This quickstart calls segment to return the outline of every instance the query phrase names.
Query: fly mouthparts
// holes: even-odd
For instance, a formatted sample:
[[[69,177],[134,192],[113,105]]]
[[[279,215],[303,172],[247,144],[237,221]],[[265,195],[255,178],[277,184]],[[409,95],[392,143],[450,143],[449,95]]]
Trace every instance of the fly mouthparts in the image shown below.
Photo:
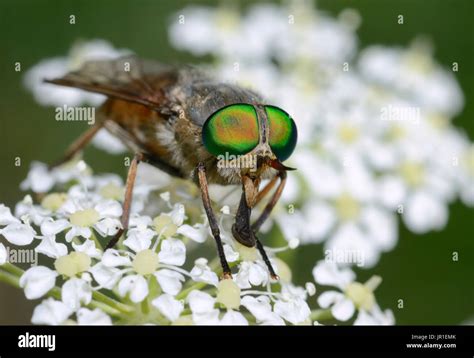
[[[279,171],[292,171],[297,169],[295,168],[287,167],[277,159],[272,159],[268,161],[268,162],[271,167]]]

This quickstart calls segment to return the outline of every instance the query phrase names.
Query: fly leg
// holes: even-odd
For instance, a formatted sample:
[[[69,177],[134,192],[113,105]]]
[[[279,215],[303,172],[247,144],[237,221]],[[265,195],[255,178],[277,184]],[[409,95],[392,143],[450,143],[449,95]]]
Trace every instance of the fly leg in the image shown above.
[[[256,221],[252,224],[252,228],[253,232],[257,232],[268,217],[280,198],[284,188],[286,181],[287,176],[286,171],[280,171],[278,175],[280,182],[275,192],[269,201]]]
[[[103,126],[103,121],[99,121],[85,132],[70,145],[64,154],[63,157],[49,165],[49,169],[52,169],[63,164],[71,159],[89,143],[97,133]]]
[[[201,191],[204,208],[208,219],[212,234],[215,240],[219,257],[223,271],[223,279],[233,278],[232,276],[230,268],[225,257],[222,241],[220,236],[220,232],[216,218],[212,209],[208,189],[208,185],[206,175],[206,171],[205,167],[203,163],[199,163],[197,167],[198,178],[199,184]]]
[[[255,206],[268,194],[275,185],[279,177],[279,175],[275,175],[263,188],[263,189],[258,192],[255,203]]]
[[[144,158],[144,153],[136,153],[130,165],[127,176],[126,182],[124,199],[123,206],[123,210],[121,220],[122,227],[112,239],[108,243],[105,250],[114,247],[124,232],[128,229],[130,214],[130,210],[132,201],[133,193],[133,189],[137,173],[137,169],[138,165]]]
[[[258,250],[269,271],[270,275],[272,279],[278,280],[278,277],[274,270],[272,265],[265,251],[263,246],[255,233],[256,232],[250,224],[251,208],[246,196],[245,183],[241,199],[238,209],[234,225],[232,227],[232,232],[235,239],[244,246],[251,247],[256,247]],[[267,186],[270,185],[271,181]]]

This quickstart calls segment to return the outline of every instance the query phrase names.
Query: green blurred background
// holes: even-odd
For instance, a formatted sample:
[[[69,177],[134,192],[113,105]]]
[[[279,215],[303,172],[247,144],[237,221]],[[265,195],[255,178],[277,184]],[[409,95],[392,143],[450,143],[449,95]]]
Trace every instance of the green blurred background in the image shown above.
[[[68,122],[67,129],[54,120],[54,109],[39,106],[22,86],[22,77],[26,70],[44,58],[66,55],[74,40],[101,38],[108,40],[117,48],[130,48],[139,55],[171,63],[199,62],[203,60],[175,50],[168,43],[167,28],[172,14],[192,1],[110,0],[91,1],[81,0],[58,1],[44,0],[0,0],[1,77],[0,94],[0,183],[0,201],[11,207],[23,197],[18,184],[25,178],[31,160],[50,161],[58,157],[65,147],[86,128],[86,123]],[[401,229],[399,243],[395,250],[383,255],[375,269],[358,271],[359,279],[363,282],[373,274],[380,274],[385,280],[375,293],[381,306],[393,309],[398,324],[456,324],[474,322],[474,211],[456,203],[451,206],[449,223],[444,231],[420,236]],[[335,15],[347,7],[357,9],[362,17],[362,24],[358,31],[361,47],[376,43],[407,46],[416,35],[427,35],[434,43],[436,60],[449,67],[454,61],[459,63],[458,79],[466,97],[466,106],[462,114],[454,120],[455,125],[463,128],[474,140],[473,109],[471,99],[474,94],[474,27],[472,20],[474,0],[322,0],[317,2],[319,8]],[[22,292],[0,283],[0,324],[29,324],[34,303],[26,300]],[[323,254],[321,246],[300,247],[291,258],[295,280],[301,284],[311,279],[310,269]],[[108,155],[90,147],[84,155],[93,168],[104,172],[113,171],[125,175],[121,158]],[[22,73],[14,72],[14,64],[18,60],[22,65]],[[70,25],[67,20],[72,13],[76,16],[76,25]],[[404,15],[405,25],[398,25],[396,19],[399,14]],[[18,156],[22,158],[22,165],[15,168],[13,159]],[[452,262],[453,251],[459,252],[459,262]],[[404,308],[398,309],[398,299],[404,299]],[[243,8],[254,2],[239,1]],[[198,4],[217,4],[211,1],[199,1]]]

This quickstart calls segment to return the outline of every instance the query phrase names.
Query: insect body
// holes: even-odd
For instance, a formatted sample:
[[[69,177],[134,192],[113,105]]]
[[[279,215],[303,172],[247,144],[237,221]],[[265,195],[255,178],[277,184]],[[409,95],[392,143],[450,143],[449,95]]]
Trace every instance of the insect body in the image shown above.
[[[294,122],[288,114],[277,107],[263,104],[262,98],[254,92],[235,85],[217,82],[198,70],[188,67],[176,68],[164,66],[156,62],[144,60],[132,56],[113,60],[88,62],[80,69],[61,78],[45,81],[55,84],[78,88],[106,95],[109,99],[99,108],[100,118],[95,125],[73,143],[62,159],[56,165],[68,160],[86,145],[99,129],[103,127],[120,139],[135,153],[127,178],[122,224],[123,228],[111,241],[107,247],[113,247],[128,226],[129,214],[137,165],[141,161],[145,161],[174,176],[192,180],[200,187],[204,206],[217,247],[223,270],[224,277],[231,277],[231,272],[224,255],[219,229],[212,208],[208,192],[208,183],[242,185],[242,196],[232,230],[234,238],[242,244],[251,247],[257,246],[273,277],[277,277],[256,234],[278,200],[284,187],[287,167],[282,164],[291,154],[296,144],[297,130]],[[280,177],[280,182],[272,197],[255,223],[250,223],[250,211],[276,184]],[[267,186],[259,190],[261,179],[271,179]],[[251,166],[235,165],[239,163],[255,163]],[[232,158],[231,163],[221,162],[227,158]]]

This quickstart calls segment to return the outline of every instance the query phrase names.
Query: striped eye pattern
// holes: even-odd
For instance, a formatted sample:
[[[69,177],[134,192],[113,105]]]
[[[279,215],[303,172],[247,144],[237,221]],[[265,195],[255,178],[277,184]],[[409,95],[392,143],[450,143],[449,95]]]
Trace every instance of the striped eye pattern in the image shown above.
[[[247,104],[233,104],[220,109],[211,115],[203,125],[202,136],[203,143],[208,152],[216,156],[228,154],[237,155],[242,155],[247,153],[254,149],[259,143],[259,127],[257,115],[255,108],[251,105]]]
[[[281,162],[289,158],[294,150],[297,142],[297,129],[295,123],[288,113],[277,107],[273,106],[265,106],[265,109],[269,124],[269,144],[273,152]]]

